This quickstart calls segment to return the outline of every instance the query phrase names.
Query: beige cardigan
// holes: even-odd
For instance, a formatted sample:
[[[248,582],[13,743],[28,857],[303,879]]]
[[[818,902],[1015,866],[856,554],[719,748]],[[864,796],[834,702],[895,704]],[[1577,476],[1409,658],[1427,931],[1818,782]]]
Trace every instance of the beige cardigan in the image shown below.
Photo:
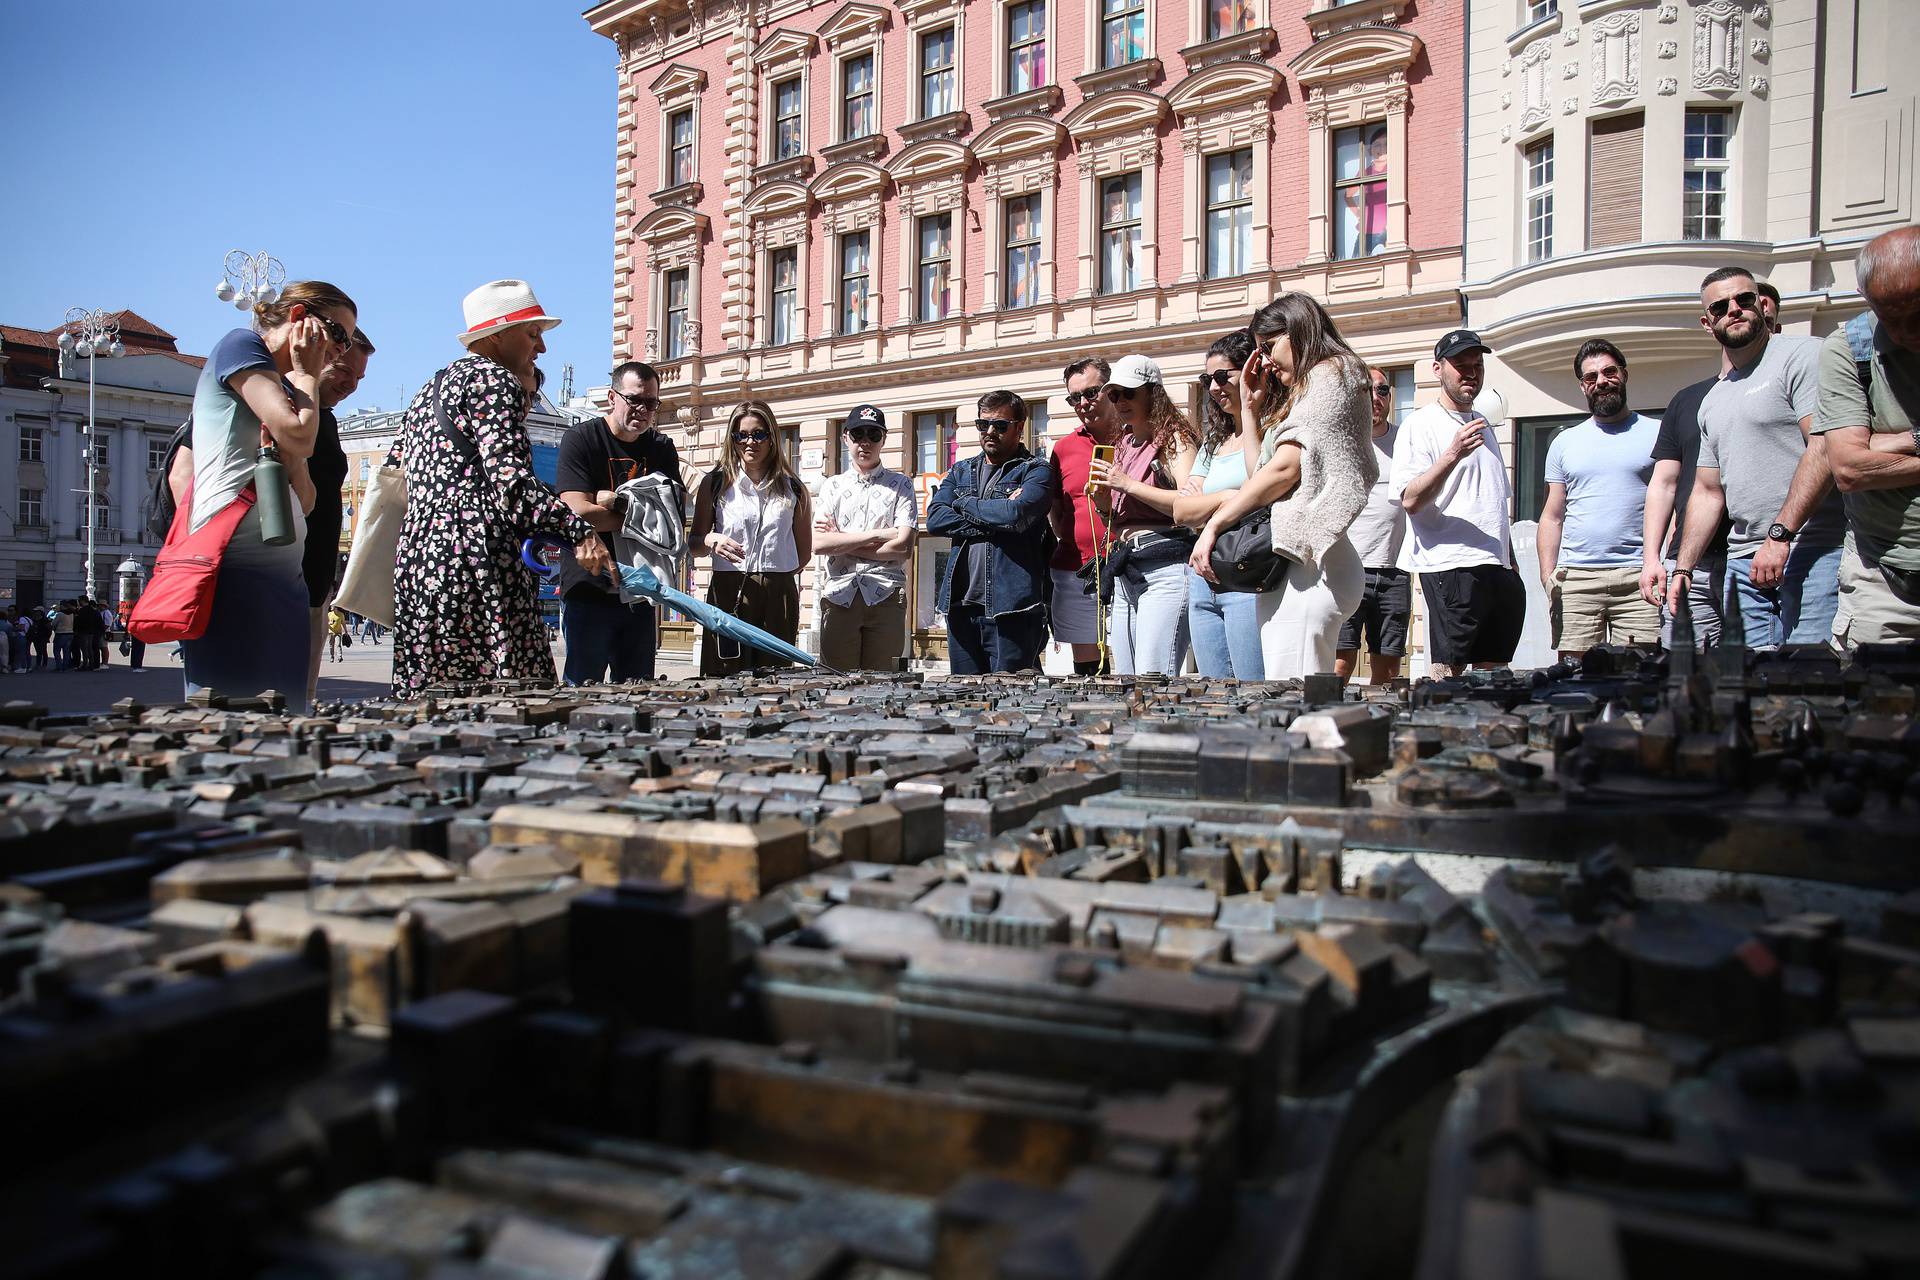
[[[1361,361],[1335,357],[1316,366],[1300,389],[1285,419],[1267,432],[1260,463],[1268,462],[1282,442],[1297,442],[1301,445],[1300,480],[1293,492],[1271,505],[1271,531],[1275,552],[1312,567],[1342,537],[1363,508],[1379,472],[1371,443],[1370,377]]]

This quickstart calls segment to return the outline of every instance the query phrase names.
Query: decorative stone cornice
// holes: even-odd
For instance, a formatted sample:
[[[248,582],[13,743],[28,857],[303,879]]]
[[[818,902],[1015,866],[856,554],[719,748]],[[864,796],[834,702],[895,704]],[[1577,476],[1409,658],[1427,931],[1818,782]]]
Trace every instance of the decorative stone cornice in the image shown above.
[[[831,166],[820,174],[807,189],[811,199],[822,205],[831,205],[870,195],[876,196],[886,186],[888,179],[886,172],[873,164],[861,161],[848,161]]]
[[[950,175],[964,175],[973,162],[973,152],[966,147],[949,139],[928,139],[908,147],[886,167],[887,174],[903,190],[915,184]]]
[[[844,44],[876,36],[888,26],[891,20],[889,11],[883,6],[854,0],[835,12],[818,30],[818,34],[831,50]]]
[[[1043,154],[1053,156],[1068,139],[1067,129],[1060,123],[1045,116],[1015,116],[994,125],[980,135],[972,149],[979,162],[991,169],[1022,157]]]
[[[801,65],[817,51],[818,41],[813,33],[784,29],[772,33],[754,47],[750,55],[752,65],[757,69]]]
[[[671,64],[647,87],[662,104],[693,96],[704,90],[707,84],[707,74],[702,70],[681,64]]]
[[[1057,84],[1047,84],[1034,89],[993,99],[982,105],[990,121],[997,123],[1014,117],[1034,115],[1049,115],[1058,110],[1063,101],[1063,92]]]
[[[971,123],[970,114],[962,109],[919,120],[904,123],[896,127],[896,131],[905,143],[913,144],[936,139],[949,139],[958,137],[969,129]]]
[[[1233,107],[1250,108],[1265,105],[1285,79],[1278,69],[1264,62],[1234,61],[1188,77],[1166,99],[1182,119]]]
[[[1089,72],[1075,78],[1074,83],[1082,92],[1084,98],[1090,99],[1104,94],[1126,90],[1142,90],[1162,78],[1164,69],[1161,60],[1155,56],[1133,62]]]
[[[1303,20],[1309,28],[1312,40],[1316,42],[1355,28],[1367,26],[1396,27],[1407,0],[1345,0],[1303,15]]]
[[[1262,62],[1272,57],[1279,49],[1278,34],[1270,27],[1261,27],[1220,37],[1179,50],[1189,74],[1227,63],[1242,61]]]
[[[1066,116],[1062,123],[1076,142],[1084,142],[1123,132],[1153,132],[1169,111],[1167,100],[1155,94],[1134,90],[1115,92],[1085,101]]]
[[[702,184],[698,181],[691,181],[662,189],[651,194],[649,198],[655,206],[675,206],[687,208],[693,208],[701,202],[704,193]]]
[[[865,136],[822,147],[819,154],[829,166],[850,160],[860,160],[873,161],[885,154],[889,146],[888,138],[883,132],[876,132]]]
[[[1409,32],[1385,27],[1365,27],[1352,29],[1313,44],[1288,64],[1304,87],[1314,88],[1366,80],[1385,79],[1392,73],[1404,74],[1420,56],[1423,46],[1419,37]]]
[[[754,185],[773,182],[806,180],[814,174],[814,157],[808,153],[783,160],[770,162],[754,166],[751,172]]]

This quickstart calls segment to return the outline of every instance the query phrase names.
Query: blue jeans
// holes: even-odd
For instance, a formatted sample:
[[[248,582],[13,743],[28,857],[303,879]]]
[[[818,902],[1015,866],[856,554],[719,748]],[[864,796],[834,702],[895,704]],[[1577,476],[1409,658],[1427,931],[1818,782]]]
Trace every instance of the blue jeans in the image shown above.
[[[1214,592],[1210,583],[1188,569],[1188,619],[1192,646],[1199,673],[1206,678],[1233,678],[1245,681],[1263,680],[1261,644],[1255,594],[1246,592]]]
[[[960,605],[947,614],[950,671],[954,674],[978,674],[1011,672],[1039,667],[1039,653],[1045,638],[1045,610],[1039,607],[989,618],[980,607]]]
[[[1113,674],[1124,675],[1159,673],[1178,675],[1184,662],[1188,645],[1186,584],[1189,571],[1184,560],[1175,560],[1144,572],[1144,582],[1136,582],[1125,572],[1116,578],[1107,628]]]
[[[654,679],[656,660],[655,606],[650,602],[622,605],[617,598],[600,592],[576,589],[563,600],[562,629],[566,645],[564,680],[569,685],[600,683],[609,677],[616,683]]]
[[[1778,588],[1762,590],[1751,584],[1752,557],[1727,561],[1726,573],[1736,583],[1747,647],[1776,648],[1784,644],[1828,644],[1839,597],[1839,568],[1843,548],[1794,545],[1790,551]]]

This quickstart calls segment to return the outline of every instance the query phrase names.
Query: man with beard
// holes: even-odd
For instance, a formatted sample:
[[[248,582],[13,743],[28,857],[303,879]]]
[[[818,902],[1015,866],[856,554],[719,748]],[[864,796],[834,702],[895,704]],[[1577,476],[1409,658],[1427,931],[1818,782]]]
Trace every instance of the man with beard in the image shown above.
[[[1598,643],[1656,643],[1660,635],[1660,611],[1639,594],[1646,487],[1653,468],[1652,450],[1660,423],[1627,407],[1627,359],[1611,342],[1596,337],[1580,345],[1573,368],[1593,416],[1557,434],[1549,447],[1545,470],[1549,493],[1539,522],[1538,555],[1541,580],[1549,599],[1554,646],[1564,658],[1578,657]]]
[[[1436,344],[1433,368],[1442,388],[1440,398],[1407,416],[1396,442],[1390,488],[1407,514],[1409,535],[1402,547],[1401,566],[1418,574],[1427,607],[1430,657],[1435,675],[1451,675],[1470,666],[1495,667],[1511,663],[1525,619],[1525,587],[1512,563],[1509,473],[1490,425],[1473,407],[1484,380],[1484,354],[1491,349],[1471,330],[1454,330]]]
[[[1730,518],[1726,571],[1737,590],[1746,639],[1754,648],[1774,648],[1786,643],[1826,643],[1836,610],[1844,515],[1831,478],[1823,438],[1809,434],[1818,395],[1819,340],[1770,333],[1754,276],[1744,268],[1724,267],[1710,273],[1702,283],[1703,323],[1725,351],[1730,369],[1705,395],[1699,410],[1701,447],[1680,550],[1668,586],[1669,610],[1700,567],[1724,514]]]
[[[1054,505],[1048,516],[1058,542],[1049,565],[1052,588],[1050,624],[1054,642],[1071,644],[1076,675],[1094,675],[1100,668],[1097,615],[1100,608],[1096,585],[1080,575],[1083,567],[1095,558],[1097,546],[1106,536],[1104,520],[1089,498],[1088,478],[1095,445],[1113,446],[1121,430],[1112,403],[1101,391],[1110,373],[1109,362],[1099,356],[1085,356],[1072,361],[1065,369],[1066,400],[1079,421],[1074,431],[1055,443],[1048,461],[1053,477]]]

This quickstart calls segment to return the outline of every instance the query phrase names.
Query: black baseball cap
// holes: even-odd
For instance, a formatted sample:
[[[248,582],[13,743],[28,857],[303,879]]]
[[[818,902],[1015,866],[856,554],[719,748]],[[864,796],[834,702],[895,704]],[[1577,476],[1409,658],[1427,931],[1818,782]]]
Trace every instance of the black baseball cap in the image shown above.
[[[885,430],[886,424],[883,412],[873,405],[863,403],[852,410],[843,423],[843,429],[849,430],[859,427],[873,427]]]
[[[1476,332],[1466,329],[1458,329],[1445,334],[1436,345],[1434,352],[1434,360],[1445,360],[1475,350],[1491,353],[1493,349],[1480,338]]]

